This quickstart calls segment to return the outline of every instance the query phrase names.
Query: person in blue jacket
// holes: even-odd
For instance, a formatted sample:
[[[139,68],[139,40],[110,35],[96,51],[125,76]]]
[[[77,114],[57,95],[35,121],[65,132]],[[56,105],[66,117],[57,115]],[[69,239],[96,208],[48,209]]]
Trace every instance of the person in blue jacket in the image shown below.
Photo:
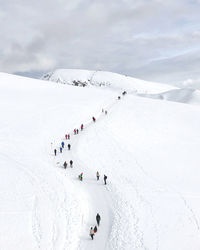
[[[60,147],[60,153],[62,153],[62,147]]]
[[[62,148],[64,148],[64,142],[61,143]]]

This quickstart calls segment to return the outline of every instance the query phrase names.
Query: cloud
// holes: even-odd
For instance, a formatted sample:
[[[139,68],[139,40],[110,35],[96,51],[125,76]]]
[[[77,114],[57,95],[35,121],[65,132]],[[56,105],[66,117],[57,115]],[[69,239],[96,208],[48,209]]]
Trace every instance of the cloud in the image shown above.
[[[90,0],[54,0],[33,1],[17,0],[14,2],[10,0],[6,1],[1,1],[0,20],[1,37],[0,44],[0,70],[11,73],[16,72],[25,72],[48,71],[58,68],[71,68],[96,69],[106,70],[133,75],[150,80],[157,79],[162,82],[162,75],[165,79],[165,67],[169,70],[168,75],[172,75],[176,74],[174,69],[178,69],[177,73],[187,78],[181,80],[188,79],[195,70],[197,65],[192,63],[187,75],[181,73],[181,68],[177,66],[177,62],[170,59],[180,55],[184,55],[191,51],[200,49],[200,31],[199,24],[200,18],[199,13],[200,9],[200,5],[199,1],[179,0],[174,1],[170,0],[163,1],[159,0],[138,0],[132,1],[124,0],[114,1],[98,0],[94,1]],[[187,65],[186,59],[182,66]],[[198,56],[194,54],[194,61]]]

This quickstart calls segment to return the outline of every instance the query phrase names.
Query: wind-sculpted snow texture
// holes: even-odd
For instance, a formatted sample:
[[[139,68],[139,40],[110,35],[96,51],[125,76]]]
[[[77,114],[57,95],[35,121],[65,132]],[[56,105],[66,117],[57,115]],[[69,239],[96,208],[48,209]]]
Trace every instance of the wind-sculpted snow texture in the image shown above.
[[[135,80],[134,86],[123,83],[108,72],[104,76],[110,84],[101,88],[93,86],[82,88],[20,77],[0,73],[0,189],[0,249],[12,250],[31,249],[47,249],[58,250],[63,249],[108,250],[148,250],[200,250],[200,195],[199,180],[200,172],[199,168],[200,162],[199,154],[200,142],[199,132],[200,122],[200,111],[198,106],[139,97],[133,93],[158,94],[171,90],[164,86]],[[95,218],[97,212],[103,218],[93,241],[89,236],[89,229],[96,224]],[[54,156],[53,152],[55,148],[59,151],[60,143],[64,140],[65,144],[64,152]],[[63,163],[72,159],[74,163],[73,168],[63,169]],[[77,135],[73,135],[73,128],[79,128],[83,122],[85,128]],[[118,101],[118,97],[125,88],[129,92]],[[90,80],[94,83],[99,73],[92,73]],[[105,173],[108,177],[108,184],[104,186],[103,179]],[[100,181],[96,182],[96,170],[100,171]],[[66,133],[70,133],[71,137],[70,141],[64,139]],[[78,175],[83,171],[83,181],[78,181]],[[66,149],[67,143],[71,143],[71,151]],[[96,123],[92,122],[92,116],[96,116]],[[102,108],[107,110],[108,114],[101,112]]]

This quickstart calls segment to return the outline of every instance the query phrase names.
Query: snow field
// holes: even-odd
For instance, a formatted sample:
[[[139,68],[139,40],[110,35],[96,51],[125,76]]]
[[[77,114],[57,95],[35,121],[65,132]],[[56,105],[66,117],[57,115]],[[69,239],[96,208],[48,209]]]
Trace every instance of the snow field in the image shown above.
[[[143,98],[130,94],[117,101],[120,85],[120,81],[113,88],[80,88],[41,81],[4,74],[0,74],[0,174],[1,178],[0,185],[0,249],[46,249],[59,250],[88,249],[131,250],[135,249],[178,250],[196,250],[200,249],[199,174],[199,163],[198,150],[200,145],[199,130],[199,110],[196,106]],[[71,133],[71,150],[64,149],[63,153],[55,157],[53,153],[54,148],[59,148],[62,139],[67,146],[68,141],[63,139],[66,133]],[[89,229],[96,224],[95,217],[97,212],[102,216],[101,224],[93,242],[89,236]],[[145,91],[146,82],[143,86],[135,80],[140,87],[144,93],[158,93],[157,84],[150,85]],[[73,128],[79,128],[82,123],[86,126],[79,135],[72,136]],[[65,160],[69,163],[72,158],[75,167],[64,169],[62,165]],[[108,176],[108,186],[103,184],[103,174]],[[100,110],[106,107],[109,115],[104,115]],[[83,171],[83,182],[78,180],[78,175]],[[100,172],[100,181],[96,180],[96,170]],[[96,123],[90,122],[93,115],[98,119]],[[110,82],[118,81],[113,77]],[[95,73],[92,80],[95,81]]]
[[[110,91],[96,90],[92,88],[89,90],[78,88],[62,86],[55,84],[5,74],[1,74],[1,79],[0,86],[1,90],[0,107],[1,111],[0,144],[0,160],[1,164],[0,173],[1,173],[0,192],[2,204],[0,207],[1,234],[0,249],[77,249],[83,217],[83,211],[87,211],[88,207],[87,197],[87,193],[80,190],[68,176],[60,172],[64,169],[59,169],[56,164],[52,163],[53,150],[58,141],[59,135],[63,135],[89,118],[99,109],[99,104],[104,105],[115,94]]]
[[[81,137],[79,142],[78,153],[83,162],[89,166],[94,173],[98,169],[103,176],[104,172],[108,177],[108,189],[111,194],[113,202],[113,216],[114,216],[110,240],[109,238],[108,249],[199,249],[200,240],[199,221],[200,215],[198,210],[199,204],[199,194],[198,179],[199,169],[197,168],[199,159],[197,155],[199,142],[198,131],[198,125],[199,109],[188,105],[179,104],[146,99],[146,100],[129,95],[110,111],[108,111],[109,116],[97,123],[95,127],[92,127],[86,137]],[[193,197],[185,195],[188,191]],[[87,155],[93,155],[92,159]]]

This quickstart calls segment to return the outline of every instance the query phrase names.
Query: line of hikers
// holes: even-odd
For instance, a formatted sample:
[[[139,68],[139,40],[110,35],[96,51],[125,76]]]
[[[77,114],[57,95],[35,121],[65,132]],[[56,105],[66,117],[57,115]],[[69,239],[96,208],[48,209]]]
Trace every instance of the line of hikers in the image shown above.
[[[106,113],[104,114],[107,115],[107,110],[102,109],[102,113]]]
[[[100,176],[99,172],[97,170],[96,174],[97,182],[99,180]],[[78,177],[78,179],[82,181],[83,179],[83,173],[81,173]],[[107,182],[107,177],[104,173],[104,183],[106,186]]]
[[[68,165],[66,161],[65,161],[63,165],[65,169],[66,169]],[[69,162],[71,169],[73,166],[73,162],[74,161],[70,160],[70,164]]]
[[[76,129],[75,127],[74,131],[74,135],[79,134],[79,129]],[[82,129],[83,131],[84,126],[82,123],[80,127],[82,132]]]
[[[64,142],[61,142],[61,145],[59,149],[59,151],[61,154],[65,146]],[[67,147],[69,151],[71,148],[71,144],[68,144]],[[56,157],[57,153],[57,149],[54,149],[54,154]]]
[[[97,226],[95,225],[94,229],[92,226],[90,229],[90,234],[92,241],[94,236],[97,231]],[[99,214],[97,212],[96,219],[98,227],[100,226],[100,222],[101,218]],[[60,153],[61,153],[65,146],[65,143],[63,141],[61,142]],[[100,177],[100,175],[98,171],[97,170],[96,175],[97,181],[99,181]],[[78,177],[81,182],[83,179],[83,173],[81,173]],[[107,182],[107,177],[104,173],[104,183],[106,186]],[[75,128],[74,131],[74,135],[78,134],[80,130]],[[66,140],[70,140],[70,134],[66,134],[65,137]],[[65,161],[63,165],[65,169],[66,169],[68,165],[66,161]],[[71,159],[69,163],[71,168],[73,167],[73,162]],[[102,109],[102,113],[106,113],[104,114],[107,115],[107,110]],[[71,145],[69,143],[67,146],[69,151],[71,149]],[[93,122],[96,122],[96,118],[93,116],[92,118]],[[84,126],[85,125],[81,124],[81,131],[83,130]],[[55,148],[54,151],[55,156],[57,155],[57,151]],[[121,94],[124,95],[126,94],[126,91],[125,91]],[[122,97],[118,96],[118,100],[119,99]]]
[[[64,142],[61,142],[61,147],[59,149],[60,153],[62,153],[64,146],[65,145]],[[74,135],[79,134],[79,129],[76,129],[75,127],[74,131]],[[70,140],[70,134],[66,134],[65,137],[66,140]],[[107,110],[102,109],[102,113],[106,113],[104,114],[107,115]],[[84,126],[82,123],[80,127],[82,132],[82,129],[83,131]],[[57,154],[57,149],[54,149],[54,153],[56,157]],[[96,122],[96,118],[93,116],[92,118],[93,122]],[[72,149],[71,148],[71,145],[70,144],[66,145],[68,146],[68,150]],[[127,93],[128,92],[124,91],[123,90],[122,95],[126,95]],[[121,98],[121,96],[118,96],[118,100],[122,99]]]
[[[97,226],[95,225],[94,229],[92,226],[90,229],[90,234],[92,241],[95,234],[97,231]],[[101,218],[99,214],[100,213],[97,213],[96,218],[97,223],[98,227],[100,226],[100,222]]]
[[[99,180],[100,176],[99,172],[98,171],[96,172],[97,182]],[[105,186],[107,184],[106,180],[107,182],[107,177],[104,173],[104,182]]]

